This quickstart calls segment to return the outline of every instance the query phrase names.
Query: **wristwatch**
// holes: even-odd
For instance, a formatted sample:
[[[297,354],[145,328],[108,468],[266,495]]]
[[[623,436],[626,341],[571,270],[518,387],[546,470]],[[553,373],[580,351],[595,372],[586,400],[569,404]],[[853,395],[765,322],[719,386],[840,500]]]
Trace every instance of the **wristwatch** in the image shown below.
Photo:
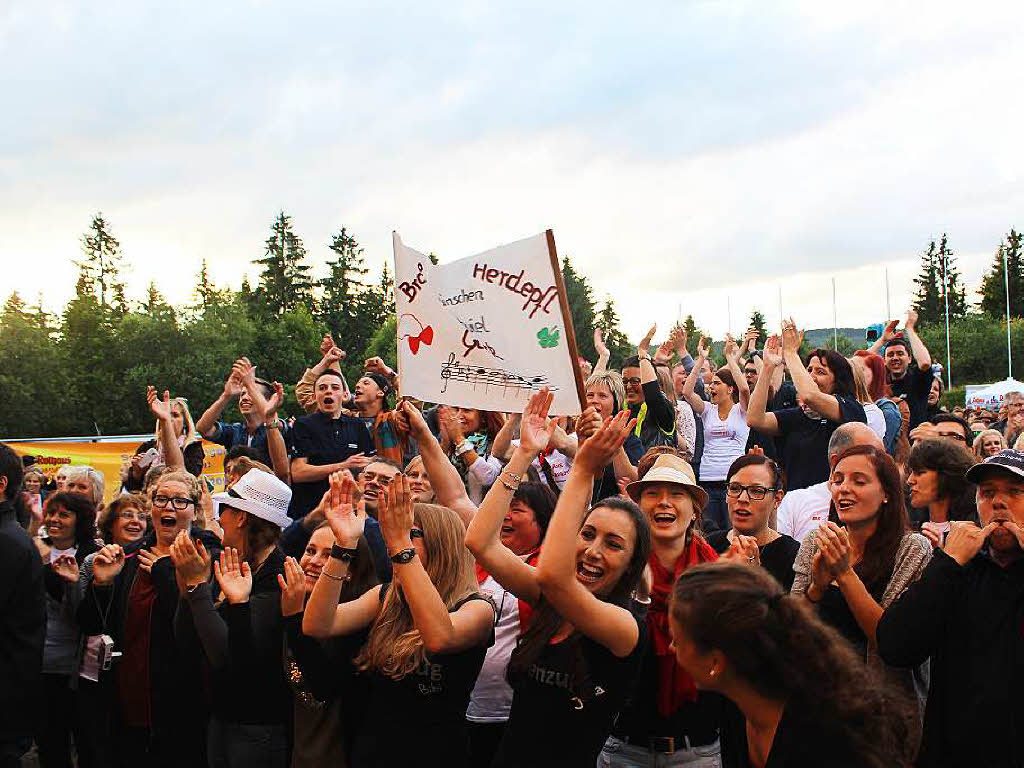
[[[340,561],[348,563],[354,560],[358,553],[358,548],[345,548],[335,544],[332,545],[330,557]]]
[[[267,429],[281,429],[284,425],[283,419],[278,418],[274,420],[266,422],[264,426]]]
[[[416,550],[410,547],[402,550],[391,556],[392,563],[397,564],[408,564],[416,555]]]
[[[456,456],[460,456],[464,453],[469,452],[475,450],[473,444],[468,440],[463,440],[455,449]]]

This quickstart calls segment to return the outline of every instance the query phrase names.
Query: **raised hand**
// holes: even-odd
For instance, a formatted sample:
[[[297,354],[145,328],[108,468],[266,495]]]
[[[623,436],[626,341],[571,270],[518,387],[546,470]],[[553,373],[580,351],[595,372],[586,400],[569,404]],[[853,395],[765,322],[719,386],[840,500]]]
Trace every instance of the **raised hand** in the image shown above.
[[[657,329],[657,325],[653,324],[638,346],[638,356],[643,357],[648,355],[649,346]]]
[[[231,374],[224,383],[223,394],[228,397],[236,397],[240,395],[244,392],[244,386],[241,380],[236,374],[233,367]]]
[[[742,563],[746,563],[752,565],[760,565],[760,556],[756,538],[743,535],[736,535],[730,543],[729,549],[722,557],[722,558]]]
[[[149,549],[142,549],[138,551],[139,564],[139,568],[146,573],[151,574],[153,566],[161,559],[169,556],[168,554],[160,555]]]
[[[700,361],[708,358],[710,354],[710,350],[707,342],[709,341],[702,335],[699,339],[697,347],[698,357]]]
[[[55,559],[51,564],[53,571],[64,581],[70,583],[75,583],[78,581],[80,572],[79,566],[74,556],[65,554]]]
[[[982,529],[970,521],[952,521],[944,544],[942,548],[944,552],[962,566],[966,565],[980,550],[988,536],[999,523],[991,522]]]
[[[669,336],[668,343],[679,353],[681,357],[685,357],[688,353],[687,346],[688,335],[686,330],[681,324],[676,324],[672,329]]]
[[[320,353],[325,356],[333,349],[337,348],[332,336],[330,333],[324,335],[320,344]]]
[[[347,469],[361,469],[363,468],[373,461],[373,457],[369,457],[360,451],[359,453],[354,454],[342,462],[342,465]]]
[[[760,335],[758,330],[752,326],[746,331],[742,348],[744,350],[748,353],[754,352]]]
[[[121,571],[125,563],[124,552],[120,545],[110,543],[99,550],[93,560],[93,582],[99,586],[109,585]]]
[[[928,539],[931,544],[933,549],[942,549],[942,544],[943,534],[945,531],[945,525],[941,523],[936,523],[929,521],[924,521],[921,527],[921,533]]]
[[[602,421],[600,415],[598,415],[596,408],[592,406],[588,406],[583,412],[577,421],[576,426],[576,430],[579,440],[585,440],[600,428]]]
[[[666,341],[659,346],[653,357],[653,363],[664,365],[669,365],[672,359],[674,351],[670,341]]]
[[[235,361],[233,365],[233,376],[237,376],[240,382],[244,385],[250,385],[254,383],[256,378],[255,374],[256,368],[251,363],[247,357],[242,357]]]
[[[803,340],[803,333],[798,330],[792,318],[790,318],[783,323],[782,334],[782,340],[783,354],[799,352],[799,348]]]
[[[274,381],[272,387],[274,391],[267,403],[267,416],[276,415],[277,412],[284,403],[285,395],[284,387],[282,383]]]
[[[622,446],[635,424],[635,419],[629,419],[629,412],[624,410],[620,412],[606,422],[581,444],[574,461],[573,468],[577,468],[595,475],[603,470],[609,464],[616,453]]]
[[[772,335],[766,340],[762,355],[763,361],[767,367],[773,366],[777,367],[783,365],[782,350],[782,343],[779,335]]]
[[[303,612],[306,594],[305,585],[305,575],[296,559],[290,556],[285,559],[284,570],[284,575],[278,574],[277,578],[281,591],[281,611],[283,618]]]
[[[817,590],[820,594],[824,594],[834,580],[834,576],[828,565],[822,550],[818,548],[812,557],[811,566],[811,586]]]
[[[330,476],[327,496],[322,503],[324,514],[339,546],[347,548],[354,548],[363,532],[365,523],[365,514],[360,514],[353,501],[353,493],[356,486],[351,474],[347,472],[335,472]]]
[[[378,501],[378,520],[383,538],[389,553],[393,554],[411,546],[411,531],[414,525],[413,496],[407,476],[400,472],[392,478],[385,491],[380,494]]]
[[[158,397],[156,388],[149,384],[146,395],[149,409],[158,420],[170,420],[172,416],[169,391],[164,389],[162,400]]]
[[[520,430],[521,434],[520,443],[523,449],[530,453],[539,453],[546,449],[551,439],[557,425],[556,420],[548,417],[548,413],[554,396],[546,387],[532,395],[522,415]]]
[[[914,309],[910,309],[907,313],[906,320],[904,326],[908,331],[912,331],[915,329],[918,318],[918,313]]]
[[[598,327],[594,329],[594,334],[593,338],[595,350],[602,357],[610,354],[608,349],[604,342],[601,328]]]
[[[179,532],[170,548],[170,555],[181,584],[187,588],[197,586],[208,581],[211,571],[211,557],[200,539],[193,542],[188,531],[183,530]]]
[[[453,446],[456,446],[464,440],[464,436],[462,423],[452,408],[448,406],[440,406],[438,410],[438,420],[442,427],[444,433],[446,433]]]
[[[365,360],[364,366],[364,370],[376,373],[389,378],[394,375],[394,371],[388,366],[384,362],[381,357],[372,357]]]
[[[252,573],[248,562],[239,559],[237,549],[227,547],[222,550],[219,563],[214,562],[214,573],[221,590],[228,602],[234,604],[247,602],[251,593],[252,585]]]
[[[741,351],[739,346],[731,334],[727,334],[725,338],[724,349],[724,354],[727,360],[731,362],[735,362],[738,361]]]
[[[398,406],[398,417],[404,430],[413,436],[418,441],[431,435],[429,428],[421,411],[410,400],[403,400]]]

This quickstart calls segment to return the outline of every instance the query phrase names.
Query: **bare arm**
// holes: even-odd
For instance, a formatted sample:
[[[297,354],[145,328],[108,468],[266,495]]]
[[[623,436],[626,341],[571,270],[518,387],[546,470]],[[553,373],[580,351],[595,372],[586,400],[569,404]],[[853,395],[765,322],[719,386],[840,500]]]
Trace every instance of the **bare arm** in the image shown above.
[[[325,479],[335,472],[365,466],[367,458],[360,452],[343,461],[324,465],[311,465],[305,457],[296,457],[291,460],[291,477],[294,482],[313,482]]]
[[[881,355],[883,347],[895,336],[895,330],[898,324],[898,320],[893,320],[886,324],[882,334],[867,348],[868,352]]]
[[[705,406],[704,400],[695,393],[696,381],[708,352],[702,336],[698,344],[698,359],[689,372],[685,381],[682,394],[684,398],[698,416],[702,414]]]
[[[508,461],[512,454],[512,449],[511,442],[516,429],[521,421],[521,415],[513,412],[505,421],[501,428],[496,435],[491,447],[491,455],[498,458],[503,461]]]
[[[842,419],[839,401],[835,396],[821,392],[814,380],[801,361],[798,351],[802,338],[802,333],[798,332],[791,318],[783,324],[783,358],[797,391],[799,397],[803,403],[835,423]]]
[[[628,413],[622,412],[611,420],[582,445],[550,522],[538,566],[537,577],[542,592],[564,619],[585,635],[604,646],[617,656],[625,657],[635,650],[639,637],[637,621],[629,611],[601,600],[580,583],[576,577],[576,542],[589,505],[595,473],[602,471],[612,453],[619,448],[629,432]]]
[[[927,371],[931,366],[931,357],[930,353],[916,332],[917,313],[911,310],[908,314],[905,326],[905,332],[910,345],[915,360],[920,370]]]
[[[600,328],[595,328],[594,333],[594,342],[595,348],[598,353],[598,360],[593,370],[593,374],[602,374],[607,372],[610,358],[610,351],[604,343],[601,330]]]
[[[730,337],[728,337],[725,349],[725,357],[728,369],[733,376],[737,389],[739,397],[739,403],[744,410],[747,409],[750,397],[750,390],[742,371],[739,366],[738,362],[740,351],[735,341]]]
[[[216,433],[216,423],[227,406],[238,393],[233,391],[238,386],[230,377],[222,393],[204,412],[195,424],[196,430],[205,438],[210,439]]]
[[[154,387],[150,386],[147,389],[147,398],[151,412],[155,415],[160,426],[160,443],[163,450],[166,466],[173,470],[185,470],[184,458],[175,433],[171,411],[169,392],[165,389],[162,400],[158,397]]]
[[[765,434],[772,435],[779,434],[778,420],[773,413],[767,412],[767,403],[769,383],[774,377],[776,368],[781,368],[781,359],[776,351],[777,337],[771,337],[766,343],[763,355],[763,365],[748,403],[747,420],[748,426]]]

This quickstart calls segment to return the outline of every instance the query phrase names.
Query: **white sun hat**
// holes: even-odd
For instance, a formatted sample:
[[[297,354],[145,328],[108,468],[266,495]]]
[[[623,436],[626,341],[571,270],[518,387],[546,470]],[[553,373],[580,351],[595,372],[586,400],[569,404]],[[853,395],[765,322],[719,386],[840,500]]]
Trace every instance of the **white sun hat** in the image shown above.
[[[212,495],[212,500],[219,506],[224,505],[247,512],[259,518],[278,525],[283,529],[292,523],[287,513],[292,495],[291,488],[275,476],[261,470],[253,468],[225,492]]]

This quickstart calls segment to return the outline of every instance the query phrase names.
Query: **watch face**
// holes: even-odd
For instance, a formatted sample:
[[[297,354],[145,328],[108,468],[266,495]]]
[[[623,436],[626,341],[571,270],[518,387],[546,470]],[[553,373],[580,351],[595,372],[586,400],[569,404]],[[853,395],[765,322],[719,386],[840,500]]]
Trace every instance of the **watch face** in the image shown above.
[[[403,564],[410,562],[415,555],[415,549],[408,549],[397,553],[391,558],[394,563]]]

